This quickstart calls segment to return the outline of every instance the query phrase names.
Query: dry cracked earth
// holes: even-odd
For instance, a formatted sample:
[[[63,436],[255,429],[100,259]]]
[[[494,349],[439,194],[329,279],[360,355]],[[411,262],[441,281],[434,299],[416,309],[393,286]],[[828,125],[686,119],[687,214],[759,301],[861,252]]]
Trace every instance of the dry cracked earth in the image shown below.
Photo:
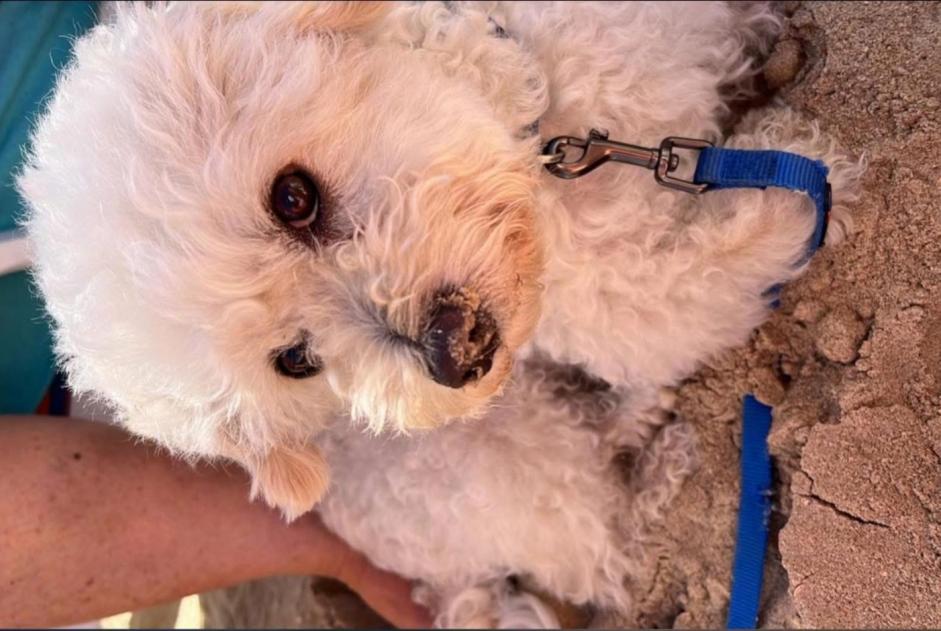
[[[941,207],[941,3],[789,2],[780,5],[788,17],[788,29],[764,68],[767,82],[786,102],[815,119],[849,151],[869,158],[862,199],[850,209],[856,228],[842,245],[818,253],[807,275],[782,291],[781,307],[744,348],[723,355],[679,388],[678,413],[697,428],[701,465],[671,507],[659,536],[658,565],[640,593],[637,619],[612,621],[631,626],[697,628],[722,627],[727,606],[737,502],[740,395],[751,390],[776,407],[770,445],[775,464],[776,493],[760,625],[768,627],[941,627]],[[330,584],[310,582],[297,579],[278,579],[244,586],[206,600],[207,624],[239,626],[371,625],[377,621],[354,597]]]

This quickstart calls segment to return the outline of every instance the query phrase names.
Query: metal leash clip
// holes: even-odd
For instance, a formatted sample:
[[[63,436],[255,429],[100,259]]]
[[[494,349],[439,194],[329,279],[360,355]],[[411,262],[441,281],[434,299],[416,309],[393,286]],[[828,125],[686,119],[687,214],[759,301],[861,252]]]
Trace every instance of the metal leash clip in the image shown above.
[[[679,166],[680,158],[673,152],[674,148],[691,149],[701,149],[714,146],[711,142],[705,140],[676,137],[665,138],[658,148],[649,148],[608,140],[608,133],[592,129],[587,139],[565,136],[561,136],[554,138],[548,142],[542,154],[547,157],[546,169],[552,174],[563,179],[574,179],[587,174],[609,161],[631,164],[653,170],[656,181],[663,186],[689,193],[700,194],[708,188],[709,184],[699,184],[669,175]],[[574,147],[582,150],[581,155],[573,160],[566,161],[565,147]]]

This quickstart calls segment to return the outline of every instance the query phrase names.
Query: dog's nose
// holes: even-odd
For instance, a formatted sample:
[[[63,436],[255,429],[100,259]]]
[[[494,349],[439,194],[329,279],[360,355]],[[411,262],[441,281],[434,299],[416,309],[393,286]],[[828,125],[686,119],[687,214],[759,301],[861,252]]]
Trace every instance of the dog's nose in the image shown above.
[[[489,312],[453,295],[436,301],[421,341],[426,363],[433,380],[442,385],[454,388],[460,388],[469,383],[480,379],[491,370],[494,355],[499,344],[497,326]]]

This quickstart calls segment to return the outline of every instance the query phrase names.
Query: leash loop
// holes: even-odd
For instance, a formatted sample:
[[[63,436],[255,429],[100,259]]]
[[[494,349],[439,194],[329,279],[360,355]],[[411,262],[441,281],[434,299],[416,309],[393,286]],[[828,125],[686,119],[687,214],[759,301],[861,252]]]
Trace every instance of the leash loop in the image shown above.
[[[707,148],[701,152],[693,181],[707,183],[710,189],[781,187],[806,194],[814,203],[817,213],[816,227],[809,244],[805,262],[824,243],[832,202],[832,193],[828,178],[828,168],[823,162],[784,151],[747,149]]]

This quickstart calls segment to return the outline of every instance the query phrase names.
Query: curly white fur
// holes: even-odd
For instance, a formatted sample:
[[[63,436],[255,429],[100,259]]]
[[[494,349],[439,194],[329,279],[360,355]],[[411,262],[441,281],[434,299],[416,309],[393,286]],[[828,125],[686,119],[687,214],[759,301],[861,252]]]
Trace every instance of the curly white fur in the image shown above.
[[[505,616],[543,616],[529,593],[509,591],[505,579],[512,574],[523,575],[544,591],[566,601],[627,611],[631,599],[623,583],[646,567],[645,537],[692,467],[692,432],[683,424],[666,425],[661,411],[637,409],[637,402],[608,388],[588,383],[575,372],[535,363],[520,366],[513,385],[483,419],[454,423],[424,435],[374,437],[340,422],[320,440],[336,480],[318,509],[328,525],[381,566],[423,581],[432,588],[441,627],[512,625]],[[635,462],[631,473],[616,466],[615,455],[629,453]]]
[[[538,606],[501,586],[506,573],[525,572],[543,589],[568,600],[626,607],[621,581],[638,568],[640,535],[677,482],[676,475],[625,495],[611,471],[608,445],[640,447],[642,420],[660,387],[674,384],[705,358],[741,342],[767,314],[766,288],[795,278],[815,221],[813,206],[803,195],[780,190],[720,191],[697,197],[659,188],[646,170],[611,166],[574,182],[555,180],[542,169],[537,153],[545,138],[603,128],[614,138],[651,146],[667,135],[720,139],[725,96],[743,87],[754,70],[749,50],[765,50],[780,24],[763,4],[536,2],[422,4],[221,2],[129,7],[82,39],[37,130],[19,186],[30,205],[29,232],[35,251],[36,277],[57,327],[57,347],[75,389],[107,399],[130,430],[190,457],[230,457],[253,473],[254,491],[291,517],[310,509],[327,487],[328,462],[337,481],[321,508],[328,523],[381,564],[434,585],[447,624],[494,622],[493,607],[547,622]],[[459,390],[434,384],[414,348],[399,340],[419,336],[431,296],[443,287],[471,288],[495,315],[502,343],[487,376]],[[862,169],[792,111],[776,108],[752,114],[725,145],[791,150],[829,163],[835,206],[828,238],[840,239]],[[538,371],[513,370],[513,360],[537,356],[583,367],[633,397],[630,410],[619,409],[617,440],[544,396]],[[271,180],[288,164],[303,165],[321,181],[331,220],[347,238],[313,249],[291,238],[265,208]],[[272,370],[271,353],[308,334],[325,370],[310,380],[287,380]],[[425,428],[458,416],[466,419],[427,435],[369,437],[356,428]],[[621,513],[637,519],[628,534],[612,521]],[[497,37],[496,24],[513,37]]]

